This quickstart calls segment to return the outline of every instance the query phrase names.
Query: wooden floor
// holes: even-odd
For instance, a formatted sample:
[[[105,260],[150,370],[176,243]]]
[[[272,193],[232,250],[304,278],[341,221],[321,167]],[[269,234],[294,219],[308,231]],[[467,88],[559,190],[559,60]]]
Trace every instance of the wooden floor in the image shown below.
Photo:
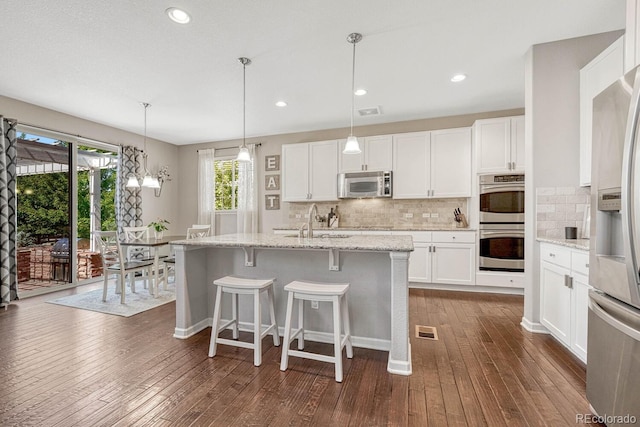
[[[279,371],[279,351],[267,337],[262,367],[253,367],[252,351],[219,345],[219,355],[212,359],[207,357],[210,328],[185,341],[172,338],[175,321],[175,302],[126,318],[44,303],[48,300],[77,291],[69,290],[19,301],[0,313],[0,426],[125,426],[136,425],[163,426],[332,425],[379,426],[383,425],[438,426],[457,425],[490,426],[547,425],[551,426],[576,425],[576,414],[589,413],[585,393],[585,367],[548,336],[528,333],[520,327],[523,297],[486,294],[421,290],[410,290],[413,375],[406,377],[386,373],[387,353],[355,348],[353,360],[346,360],[343,384],[334,382],[332,364],[291,358],[287,372]],[[415,324],[437,327],[439,341],[414,338]],[[331,346],[316,343],[315,347],[330,352]]]

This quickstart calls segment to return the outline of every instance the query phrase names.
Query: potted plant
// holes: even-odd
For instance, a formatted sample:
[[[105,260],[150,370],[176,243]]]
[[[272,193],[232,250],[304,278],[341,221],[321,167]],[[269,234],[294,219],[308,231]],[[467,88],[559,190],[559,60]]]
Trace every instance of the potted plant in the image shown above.
[[[167,224],[169,224],[168,220],[163,219],[159,218],[149,223],[149,227],[152,227],[154,230],[154,234],[156,239],[162,239],[163,235],[163,231],[168,230]]]

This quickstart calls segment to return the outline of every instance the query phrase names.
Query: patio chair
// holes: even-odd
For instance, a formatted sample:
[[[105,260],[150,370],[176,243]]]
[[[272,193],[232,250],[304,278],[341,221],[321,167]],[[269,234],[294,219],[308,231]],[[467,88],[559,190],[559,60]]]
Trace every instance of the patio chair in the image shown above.
[[[116,288],[116,294],[119,288],[121,295],[121,304],[125,304],[126,282],[126,277],[129,276],[131,291],[135,294],[135,271],[147,272],[144,276],[145,283],[149,279],[153,265],[153,261],[127,261],[123,253],[118,236],[117,231],[97,231],[95,234],[95,242],[100,250],[102,260],[104,281],[103,290],[103,301],[106,301],[107,296],[108,282],[110,274],[117,274],[118,278]]]

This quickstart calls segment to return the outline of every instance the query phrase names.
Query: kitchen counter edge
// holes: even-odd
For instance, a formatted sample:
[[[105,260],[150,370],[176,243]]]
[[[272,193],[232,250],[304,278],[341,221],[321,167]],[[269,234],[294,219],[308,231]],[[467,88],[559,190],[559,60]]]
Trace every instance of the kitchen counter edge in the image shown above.
[[[256,234],[231,234],[198,238],[187,240],[180,240],[172,242],[173,245],[219,247],[275,248],[290,249],[332,249],[350,251],[410,252],[414,250],[413,242],[411,236],[386,236],[356,235],[343,238],[318,237],[310,239],[286,236],[269,233],[258,233]]]
[[[589,251],[590,247],[590,239],[569,239],[555,238],[541,237],[537,237],[536,240],[540,242],[549,243],[576,249]]]

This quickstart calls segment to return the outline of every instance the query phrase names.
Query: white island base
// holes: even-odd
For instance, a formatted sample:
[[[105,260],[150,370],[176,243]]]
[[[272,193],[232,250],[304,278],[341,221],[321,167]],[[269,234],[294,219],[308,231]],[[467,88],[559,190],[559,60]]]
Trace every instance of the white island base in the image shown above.
[[[250,278],[275,278],[274,285],[276,316],[281,335],[283,335],[286,306],[286,297],[283,287],[293,280],[324,282],[349,282],[349,305],[353,346],[389,351],[388,371],[395,374],[410,375],[412,370],[409,339],[408,306],[408,256],[413,247],[410,239],[401,241],[404,245],[382,246],[403,249],[395,251],[374,246],[372,250],[346,249],[346,247],[367,247],[363,242],[364,237],[353,238],[349,243],[332,241],[322,245],[321,239],[294,239],[281,237],[288,247],[259,247],[265,243],[260,238],[251,240],[245,235],[235,235],[235,242],[227,235],[175,242],[176,262],[176,325],[174,337],[185,339],[211,326],[215,296],[213,280],[226,275],[233,275]],[[330,304],[320,304],[318,309],[305,308],[305,340],[333,343],[332,313]],[[242,329],[253,330],[253,305],[240,297],[240,321]],[[222,315],[225,319],[230,318],[230,304],[224,303]],[[273,235],[268,235],[269,246],[273,246]],[[264,326],[268,323],[266,312],[263,319]]]

